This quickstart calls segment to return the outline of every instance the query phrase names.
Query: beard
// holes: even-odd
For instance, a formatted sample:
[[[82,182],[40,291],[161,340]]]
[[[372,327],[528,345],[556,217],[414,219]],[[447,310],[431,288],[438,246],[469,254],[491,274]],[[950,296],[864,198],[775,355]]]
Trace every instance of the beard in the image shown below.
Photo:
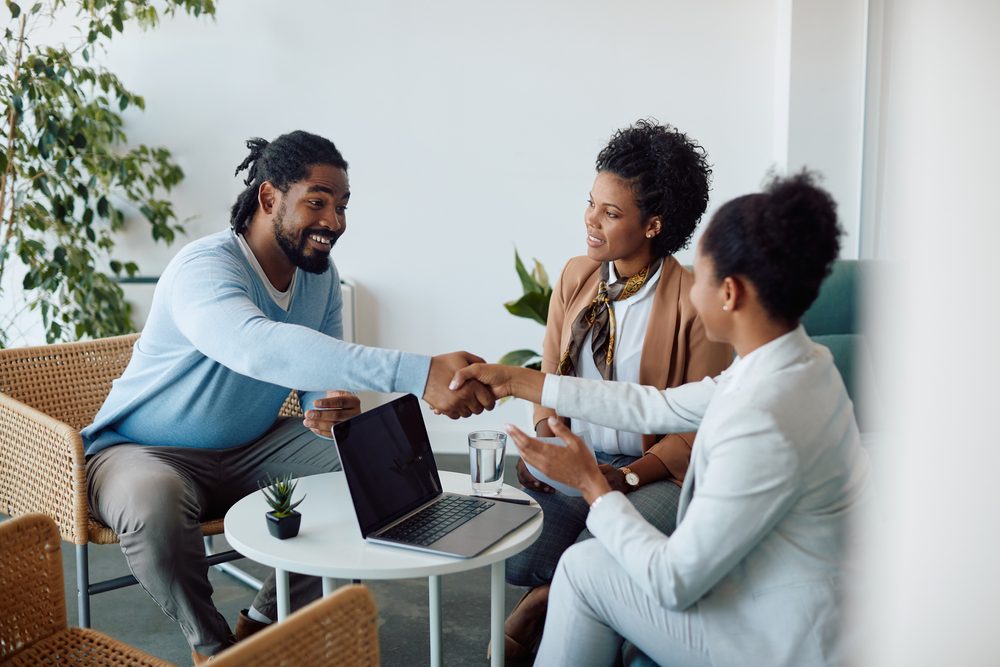
[[[284,202],[282,202],[273,220],[274,231],[276,240],[279,246],[293,264],[305,271],[316,274],[321,274],[327,271],[330,265],[329,252],[322,252],[314,250],[308,247],[309,241],[308,236],[309,232],[304,232],[297,240],[288,234],[283,226],[284,215],[286,211]],[[331,239],[331,250],[340,235],[325,231],[319,232]]]

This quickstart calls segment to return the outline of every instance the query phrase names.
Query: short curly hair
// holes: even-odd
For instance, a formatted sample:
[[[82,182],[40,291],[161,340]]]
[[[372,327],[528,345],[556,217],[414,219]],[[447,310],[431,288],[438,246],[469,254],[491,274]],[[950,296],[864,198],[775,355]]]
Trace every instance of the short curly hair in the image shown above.
[[[596,159],[596,171],[611,173],[629,182],[643,220],[658,215],[662,221],[661,231],[653,238],[651,250],[654,257],[665,257],[687,247],[697,224],[707,207],[712,169],[708,163],[705,150],[696,142],[672,126],[658,124],[655,120],[641,119],[631,126],[617,131]]]
[[[716,212],[701,239],[701,251],[712,259],[716,279],[720,281],[729,276],[743,276],[755,285],[763,306],[771,318],[795,325],[817,297],[820,288],[839,253],[842,230],[837,220],[836,203],[827,191],[815,185],[816,176],[805,170],[788,178],[774,177],[762,193],[746,195],[727,202]]]

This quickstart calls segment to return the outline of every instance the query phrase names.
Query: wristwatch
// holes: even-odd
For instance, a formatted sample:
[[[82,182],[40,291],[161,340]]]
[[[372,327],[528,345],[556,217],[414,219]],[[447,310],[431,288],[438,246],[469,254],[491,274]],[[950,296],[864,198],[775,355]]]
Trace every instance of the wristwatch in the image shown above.
[[[639,476],[628,467],[626,466],[619,469],[624,473],[626,483],[633,489],[637,489],[640,484]]]

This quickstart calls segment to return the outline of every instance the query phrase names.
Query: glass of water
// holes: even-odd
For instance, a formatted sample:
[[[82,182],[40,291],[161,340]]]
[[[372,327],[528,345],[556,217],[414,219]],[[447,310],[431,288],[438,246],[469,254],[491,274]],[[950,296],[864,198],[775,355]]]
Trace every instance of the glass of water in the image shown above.
[[[504,454],[507,438],[507,434],[497,431],[485,430],[471,432],[468,436],[470,460],[470,472],[472,484],[473,494],[482,496],[497,495],[501,493],[503,484]]]

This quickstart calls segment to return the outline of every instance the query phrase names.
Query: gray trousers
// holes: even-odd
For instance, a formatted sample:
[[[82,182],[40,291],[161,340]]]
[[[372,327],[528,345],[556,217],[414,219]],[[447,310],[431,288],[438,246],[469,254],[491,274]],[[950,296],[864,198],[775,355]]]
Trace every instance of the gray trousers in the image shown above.
[[[303,426],[300,418],[279,419],[269,432],[251,444],[224,450],[150,446],[125,444],[102,450],[88,460],[87,469],[89,501],[92,512],[115,531],[132,574],[168,617],[178,622],[190,646],[203,655],[214,655],[234,642],[230,627],[211,601],[212,590],[199,522],[220,517],[237,501],[258,489],[258,483],[267,477],[290,473],[296,477],[340,470],[340,463],[333,442],[318,437]],[[292,574],[289,579],[293,610],[321,596],[320,579]],[[277,616],[274,574],[268,577],[253,603],[257,610],[274,620]]]
[[[510,585],[534,587],[552,583],[557,565],[564,552],[575,543],[592,537],[586,526],[586,520],[589,510],[587,503],[580,497],[568,496],[559,492],[545,493],[527,489],[522,489],[538,502],[544,513],[542,533],[530,547],[507,560],[506,567],[506,580]],[[645,485],[626,496],[644,518],[666,535],[671,535],[675,528],[681,488],[672,482],[664,480]],[[598,454],[598,461],[618,467],[630,465],[638,457]]]
[[[559,564],[551,590],[542,641],[534,665],[549,667],[603,667],[616,664],[624,638],[628,639],[657,664],[675,667],[711,667],[711,662],[701,620],[696,604],[684,611],[673,611],[663,608],[653,596],[630,576],[598,540],[588,540],[569,549]],[[746,664],[754,664],[753,657],[748,655]]]

